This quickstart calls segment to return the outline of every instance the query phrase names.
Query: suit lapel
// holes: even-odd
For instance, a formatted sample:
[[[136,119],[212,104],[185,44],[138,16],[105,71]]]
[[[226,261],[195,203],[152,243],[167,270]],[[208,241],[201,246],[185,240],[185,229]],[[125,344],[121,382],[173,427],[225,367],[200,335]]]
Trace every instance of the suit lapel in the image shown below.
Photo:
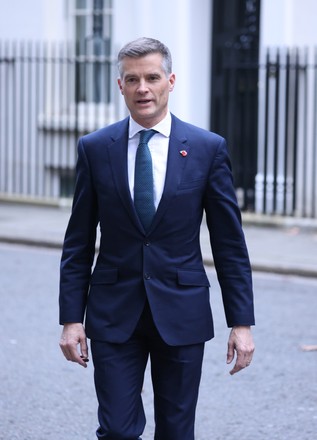
[[[172,115],[172,123],[167,163],[166,176],[163,194],[154,218],[150,231],[156,227],[167,208],[168,207],[177,191],[179,185],[181,181],[183,170],[189,158],[190,145],[187,144],[187,139],[183,131],[184,126],[182,122]]]
[[[128,143],[128,123],[129,119],[128,118],[122,121],[122,127],[120,127],[115,131],[120,134],[112,136],[113,143],[108,148],[113,178],[119,195],[132,221],[140,228],[142,228],[142,226],[135,210],[134,204],[131,196],[128,179],[127,155]]]

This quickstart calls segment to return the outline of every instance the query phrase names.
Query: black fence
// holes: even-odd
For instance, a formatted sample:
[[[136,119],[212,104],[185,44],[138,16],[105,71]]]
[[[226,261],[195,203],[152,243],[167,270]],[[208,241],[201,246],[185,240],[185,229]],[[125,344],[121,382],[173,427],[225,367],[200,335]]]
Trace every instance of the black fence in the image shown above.
[[[313,218],[317,218],[317,49],[314,53],[304,50],[271,50],[266,53],[264,63],[260,65],[259,74],[259,108],[258,131],[258,144],[257,148],[258,162],[255,186],[256,211],[262,213],[287,215]]]
[[[115,66],[111,57],[89,55],[77,57],[75,44],[0,43],[0,198],[6,198],[58,200],[72,196],[77,140],[80,135],[106,125],[125,115],[125,109],[117,91]],[[238,196],[242,209],[267,214],[275,214],[317,218],[317,51],[313,54],[307,51],[291,50],[269,50],[258,66],[239,66],[239,81],[233,82],[235,76],[234,67],[227,66],[224,75],[228,75],[226,110],[220,114],[234,139],[229,144],[241,146],[232,155],[233,167],[236,179]],[[255,140],[246,150],[242,148],[248,138],[250,132]],[[247,116],[252,106],[254,119]]]
[[[76,56],[76,48],[74,44],[56,44],[0,42],[0,192],[2,197],[15,197],[31,199],[55,199],[72,196],[77,139],[80,135],[106,125],[117,119],[118,115],[115,111],[116,94],[113,88],[115,81],[114,63],[110,57],[89,55],[85,56]]]

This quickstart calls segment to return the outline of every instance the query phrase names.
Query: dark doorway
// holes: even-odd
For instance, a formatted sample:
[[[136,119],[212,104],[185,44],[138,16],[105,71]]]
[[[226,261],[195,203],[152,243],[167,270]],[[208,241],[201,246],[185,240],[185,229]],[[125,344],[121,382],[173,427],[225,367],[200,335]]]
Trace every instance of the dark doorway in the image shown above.
[[[233,168],[234,181],[241,209],[253,211],[254,207],[255,179],[257,167],[258,79],[259,38],[260,0],[213,0],[212,68],[211,126],[211,130],[218,133],[227,139]]]

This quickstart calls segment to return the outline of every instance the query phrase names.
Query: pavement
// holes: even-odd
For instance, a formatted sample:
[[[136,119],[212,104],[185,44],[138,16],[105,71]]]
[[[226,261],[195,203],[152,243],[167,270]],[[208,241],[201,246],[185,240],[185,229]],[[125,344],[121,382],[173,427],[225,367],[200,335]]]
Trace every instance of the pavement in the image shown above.
[[[250,256],[251,264],[254,271],[294,275],[310,277],[317,277],[317,219],[305,219],[297,218],[259,215],[248,213],[242,213],[243,227]],[[32,204],[0,201],[0,242],[20,244],[41,247],[61,248],[71,209],[69,202],[57,204]],[[207,266],[212,266],[213,262],[210,247],[207,228],[204,220],[201,229],[201,244],[204,261]]]

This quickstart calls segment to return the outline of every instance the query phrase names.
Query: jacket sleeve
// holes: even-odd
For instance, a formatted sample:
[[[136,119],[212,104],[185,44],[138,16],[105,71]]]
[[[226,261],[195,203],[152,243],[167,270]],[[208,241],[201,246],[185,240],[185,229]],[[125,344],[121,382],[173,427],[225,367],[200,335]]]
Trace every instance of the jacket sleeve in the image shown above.
[[[85,311],[91,273],[95,252],[96,230],[98,222],[98,211],[97,200],[88,159],[85,151],[83,139],[80,139],[78,145],[78,156],[76,168],[76,181],[73,202],[72,211],[65,236],[62,254],[60,270],[60,292],[59,296],[60,314],[60,323],[63,324],[69,322],[83,322]]]
[[[209,231],[212,251],[218,279],[221,289],[227,323],[229,327],[240,325],[254,325],[254,310],[251,268],[245,239],[241,224],[241,215],[237,202],[233,182],[230,161],[225,140],[221,137],[217,147],[217,151],[210,170],[208,185],[205,197],[205,203],[206,219]]]

